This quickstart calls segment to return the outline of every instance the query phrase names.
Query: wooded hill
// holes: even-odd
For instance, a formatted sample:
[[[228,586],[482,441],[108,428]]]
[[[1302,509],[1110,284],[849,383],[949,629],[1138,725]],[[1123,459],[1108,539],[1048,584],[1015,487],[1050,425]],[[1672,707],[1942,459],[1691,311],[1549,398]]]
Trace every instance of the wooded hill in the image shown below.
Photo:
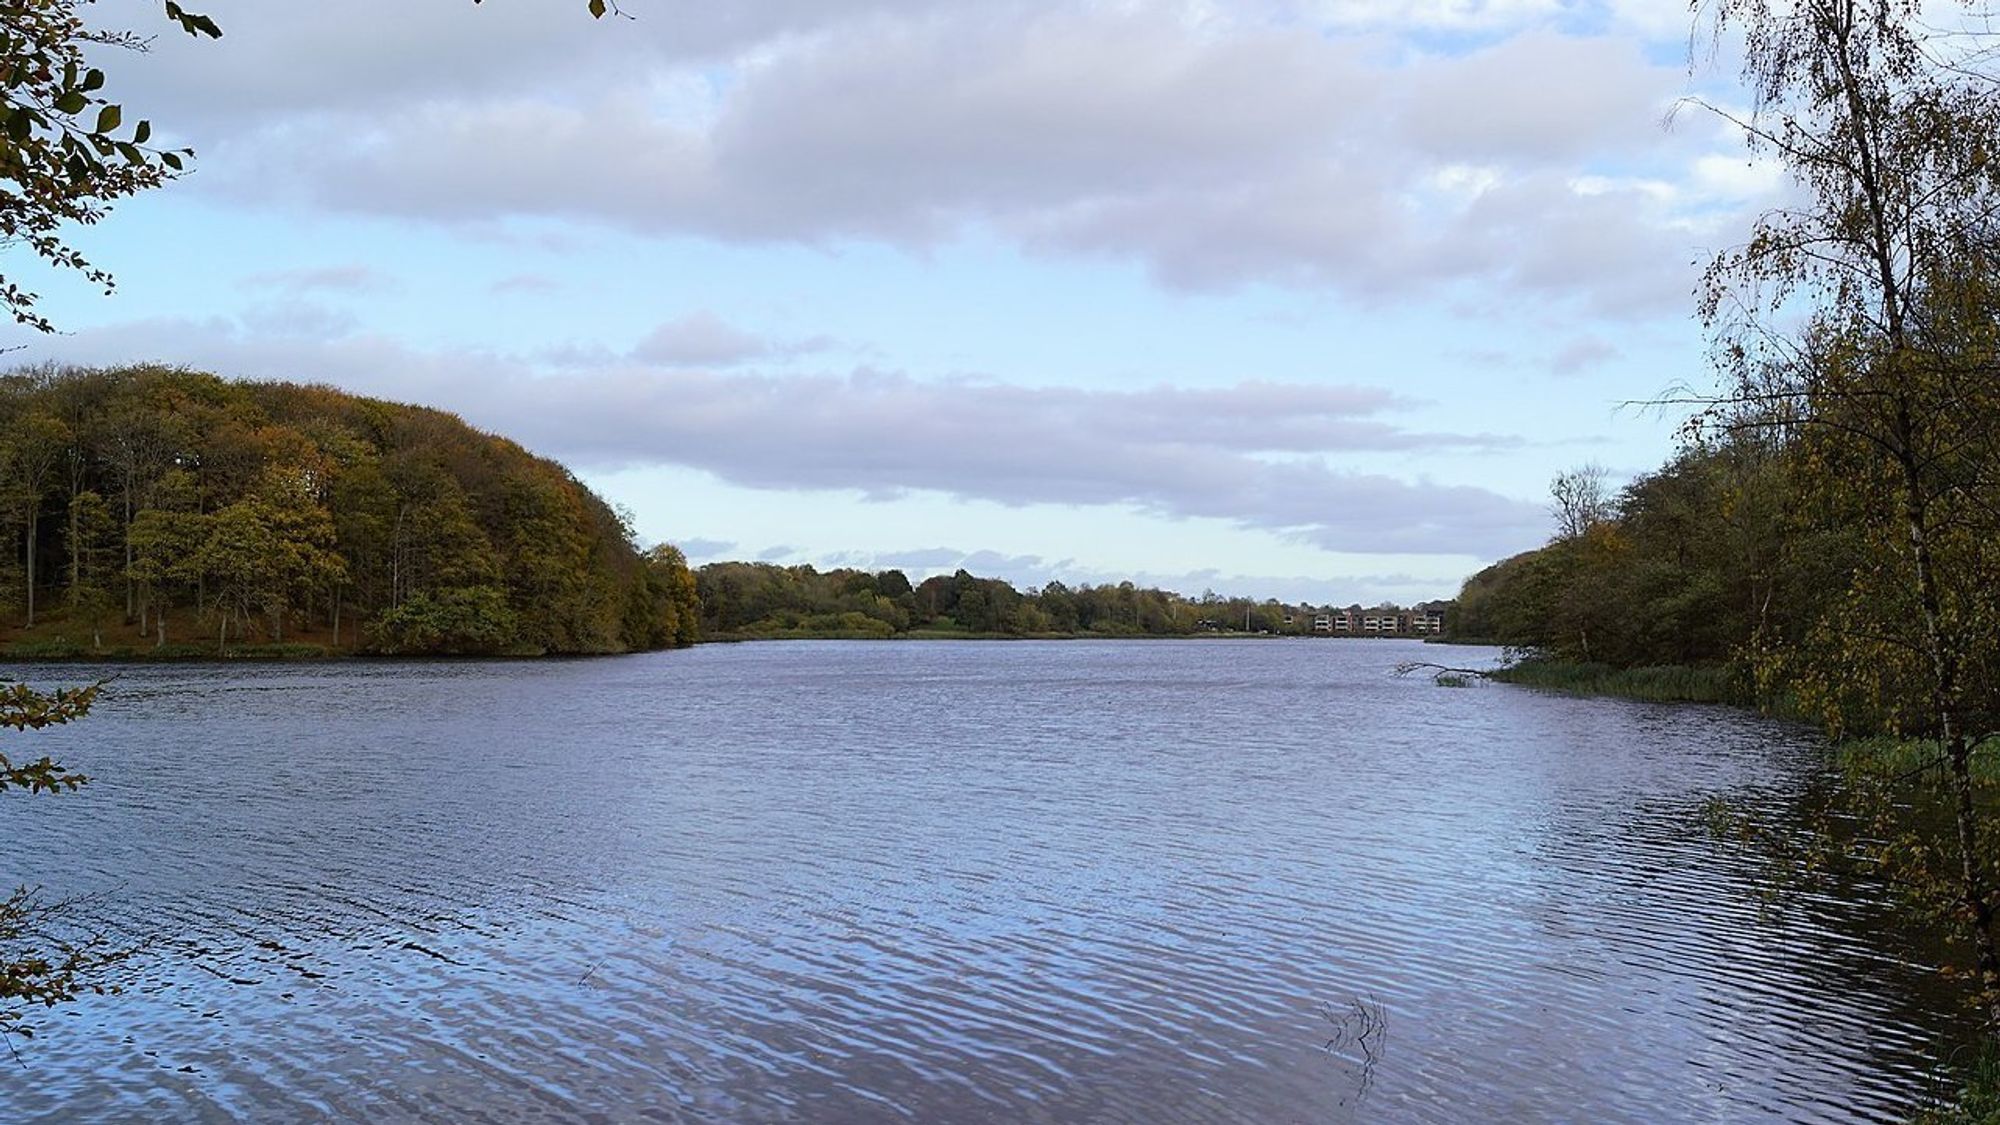
[[[625,520],[559,465],[443,412],[359,397],[321,386],[231,381],[187,370],[141,367],[115,370],[40,369],[0,377],[0,531],[15,548],[0,554],[0,585],[18,653],[78,654],[305,642],[326,648],[412,654],[605,653],[690,644],[698,627],[693,576],[675,548],[637,549]]]

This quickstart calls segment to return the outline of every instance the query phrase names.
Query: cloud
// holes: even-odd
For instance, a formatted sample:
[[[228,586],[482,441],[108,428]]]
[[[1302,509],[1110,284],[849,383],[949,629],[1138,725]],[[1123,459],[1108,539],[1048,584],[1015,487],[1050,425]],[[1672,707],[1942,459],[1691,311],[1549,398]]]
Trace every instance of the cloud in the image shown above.
[[[285,300],[254,305],[240,315],[245,328],[253,333],[278,337],[319,340],[334,340],[350,334],[358,325],[358,320],[352,313],[300,300]]]
[[[1417,406],[1381,388],[1250,381],[1222,388],[1114,390],[1019,386],[973,380],[937,382],[866,369],[843,375],[726,374],[613,366],[583,374],[541,374],[515,358],[481,353],[416,352],[386,339],[360,335],[331,340],[257,336],[225,322],[154,321],[80,333],[45,345],[56,358],[107,364],[169,356],[230,374],[327,382],[364,393],[460,410],[473,422],[583,467],[689,465],[737,486],[777,490],[848,491],[882,499],[921,490],[1012,505],[1120,506],[1174,518],[1213,517],[1335,551],[1501,555],[1537,542],[1545,520],[1541,507],[1474,486],[1404,479],[1342,467],[1343,457],[1358,453],[1501,450],[1518,445],[1516,437],[1432,432],[1401,427],[1392,417]]]
[[[831,344],[824,336],[796,341],[776,342],[737,328],[706,310],[699,310],[658,326],[636,345],[631,354],[632,358],[642,363],[676,367],[733,367],[755,360],[791,357],[823,350]]]
[[[1715,192],[1756,186],[1694,162],[1690,139],[1661,132],[1660,113],[1686,82],[1678,68],[1653,63],[1629,40],[1575,31],[1545,3],[1426,3],[1432,22],[1538,27],[1465,54],[1413,51],[1393,38],[1317,35],[1311,22],[1339,16],[1281,4],[1255,18],[1194,5],[1137,1],[1109,5],[1017,2],[836,4],[817,16],[790,4],[758,33],[745,23],[727,60],[695,69],[651,28],[587,87],[554,88],[533,77],[552,65],[539,54],[508,83],[499,64],[447,56],[444,68],[466,70],[459,85],[403,76],[423,91],[384,106],[328,88],[280,116],[225,119],[201,181],[240,200],[279,200],[460,225],[524,218],[581,220],[653,236],[691,235],[730,243],[831,245],[863,239],[915,250],[995,232],[1039,253],[1138,261],[1167,286],[1208,290],[1269,281],[1383,300],[1470,282],[1503,289],[1522,284],[1608,315],[1643,316],[1682,306],[1692,278],[1677,201],[1589,195],[1576,185],[1610,162],[1641,165]],[[564,28],[548,50],[595,59],[612,48]],[[422,15],[416,37],[445,34],[436,15]],[[527,50],[508,29],[494,49]],[[1380,4],[1333,5],[1358,18]]]
[[[1437,58],[1415,69],[1401,102],[1402,132],[1419,150],[1451,161],[1497,161],[1527,164],[1576,159],[1637,146],[1658,138],[1657,124],[1680,80],[1676,73],[1648,63],[1636,42],[1538,32],[1519,35],[1462,56]]]
[[[728,541],[696,537],[672,541],[688,559],[695,561],[715,560],[725,558],[737,549],[738,545],[735,541]]]
[[[940,547],[887,552],[872,557],[872,568],[906,568],[927,571],[955,569],[963,562],[969,552],[949,548]]]
[[[1551,358],[1548,365],[1551,373],[1561,376],[1575,375],[1620,358],[1622,354],[1616,347],[1601,339],[1593,336],[1584,336],[1573,340],[1562,346]]]
[[[393,286],[393,280],[372,267],[356,264],[294,269],[259,273],[244,277],[238,285],[242,288],[256,290],[275,290],[286,294],[297,295],[319,292],[352,294],[379,291]]]

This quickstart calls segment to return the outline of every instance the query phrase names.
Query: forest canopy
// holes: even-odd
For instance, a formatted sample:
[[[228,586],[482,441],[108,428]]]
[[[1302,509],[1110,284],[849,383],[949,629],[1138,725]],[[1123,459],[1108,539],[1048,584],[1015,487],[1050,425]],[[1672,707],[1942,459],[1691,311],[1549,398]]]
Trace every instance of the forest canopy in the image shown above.
[[[672,546],[641,551],[626,520],[559,465],[444,412],[359,397],[322,386],[232,381],[180,368],[134,367],[112,370],[40,368],[0,377],[0,532],[14,547],[0,555],[0,603],[10,608],[20,651],[180,650],[288,643],[404,654],[579,654],[643,650],[692,643],[698,629],[693,576]]]

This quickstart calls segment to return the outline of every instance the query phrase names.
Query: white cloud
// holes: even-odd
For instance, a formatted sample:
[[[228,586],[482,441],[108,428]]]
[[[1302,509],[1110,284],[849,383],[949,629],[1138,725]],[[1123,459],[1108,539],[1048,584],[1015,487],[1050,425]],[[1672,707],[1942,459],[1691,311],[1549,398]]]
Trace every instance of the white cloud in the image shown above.
[[[1257,382],[1204,390],[1101,391],[969,381],[929,382],[867,369],[846,375],[736,375],[612,366],[583,375],[542,375],[515,359],[490,354],[417,352],[376,337],[263,336],[222,323],[160,321],[77,334],[46,346],[55,357],[98,364],[169,357],[231,374],[326,382],[352,390],[463,411],[468,420],[583,468],[688,465],[742,487],[791,491],[842,491],[885,499],[920,490],[1011,505],[1119,506],[1171,518],[1215,518],[1339,552],[1499,555],[1533,544],[1544,521],[1540,507],[1477,487],[1405,480],[1341,467],[1342,456],[1358,452],[1509,449],[1518,438],[1408,430],[1389,419],[1414,405],[1381,388]]]
[[[483,60],[457,85],[419,81],[396,111],[330,91],[281,115],[247,113],[219,125],[204,181],[242,201],[289,199],[320,207],[463,225],[526,217],[584,220],[651,235],[692,235],[725,242],[832,244],[860,238],[915,249],[994,232],[1040,253],[1138,261],[1169,286],[1198,289],[1263,282],[1333,289],[1371,299],[1420,295],[1461,283],[1504,288],[1533,275],[1539,295],[1622,315],[1656,313],[1685,298],[1685,222],[1665,199],[1617,216],[1574,258],[1549,269],[1518,270],[1478,244],[1571,249],[1570,196],[1537,185],[1638,184],[1667,173],[1699,177],[1679,155],[1691,142],[1657,127],[1683,75],[1651,60],[1629,39],[1553,31],[1548,4],[1434,3],[1404,17],[1404,25],[1533,27],[1465,54],[1411,53],[1380,37],[1327,37],[1293,21],[1214,16],[1184,4],[948,3],[842,4],[814,19],[798,11],[735,43],[727,62],[692,71],[652,33],[586,90],[536,83],[544,64],[503,34],[496,48],[530,76],[508,84]],[[607,51],[589,32],[564,30],[553,50]],[[1347,5],[1356,18],[1381,5]]]

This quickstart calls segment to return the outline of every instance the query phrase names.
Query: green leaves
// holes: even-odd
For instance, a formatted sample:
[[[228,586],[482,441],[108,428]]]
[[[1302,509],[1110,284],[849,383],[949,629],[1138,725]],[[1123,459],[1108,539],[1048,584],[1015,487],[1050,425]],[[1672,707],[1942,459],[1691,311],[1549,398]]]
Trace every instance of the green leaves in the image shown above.
[[[156,153],[149,149],[152,127],[144,121],[126,137],[122,107],[102,96],[108,85],[106,72],[88,65],[86,50],[94,44],[126,42],[118,34],[91,27],[84,17],[90,0],[37,0],[7,4],[0,20],[0,230],[55,269],[71,271],[108,291],[111,278],[64,241],[66,230],[100,221],[113,201],[158,186],[182,169],[189,152]],[[0,308],[20,323],[45,332],[55,326],[36,311],[37,295],[0,275]],[[167,16],[191,32],[212,37],[221,33],[210,20],[167,3]]]

